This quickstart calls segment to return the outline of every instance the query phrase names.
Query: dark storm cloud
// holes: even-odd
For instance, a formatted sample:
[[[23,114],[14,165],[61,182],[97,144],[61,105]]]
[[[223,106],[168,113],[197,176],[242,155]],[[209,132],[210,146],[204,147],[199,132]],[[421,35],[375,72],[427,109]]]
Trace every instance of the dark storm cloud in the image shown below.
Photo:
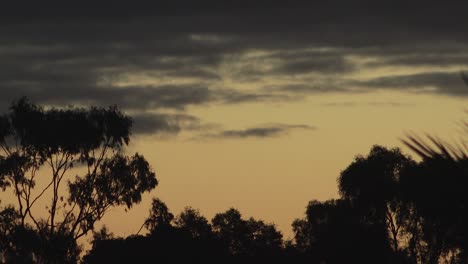
[[[239,130],[225,130],[210,134],[205,134],[200,137],[205,138],[264,138],[275,137],[279,136],[286,135],[291,131],[300,129],[307,130],[312,130],[316,129],[315,127],[301,124],[302,125],[278,124],[270,124],[272,125],[267,125]]]
[[[3,48],[0,44],[0,86],[3,92],[1,101],[10,101],[21,96],[28,96],[40,103],[64,104],[77,103],[90,103],[102,105],[115,104],[125,108],[141,108],[154,107],[183,108],[187,105],[205,103],[211,100],[211,95],[206,83],[210,81],[219,79],[216,73],[211,72],[206,66],[215,63],[216,59],[203,57],[186,57],[182,58],[166,57],[157,57],[146,54],[135,53],[126,57],[117,50],[100,51],[96,53],[81,54],[80,45],[63,48],[58,48],[34,47],[24,47],[12,48]],[[192,78],[192,84],[157,85],[149,86],[133,85],[116,88],[111,83],[127,81],[125,75],[138,73],[140,79],[162,76],[167,79]],[[77,48],[76,55],[71,49]]]
[[[192,54],[211,46],[204,54],[259,47],[288,49],[292,47],[307,46],[312,42],[320,46],[361,47],[389,46],[396,44],[435,41],[439,43],[446,40],[466,41],[465,26],[468,19],[465,14],[468,4],[464,2],[445,4],[415,1],[391,1],[385,2],[365,1],[297,1],[277,3],[270,1],[204,1],[200,2],[180,1],[167,1],[165,5],[155,0],[153,4],[102,4],[67,6],[60,4],[31,4],[27,6],[11,3],[3,5],[0,12],[5,28],[1,31],[8,37],[36,43],[99,43],[112,42],[123,47],[131,40],[144,40],[145,43],[163,47],[162,52],[168,54],[171,50],[178,54]],[[207,34],[217,35],[221,34],[234,40],[219,45],[221,41],[197,41],[197,45],[189,47],[183,41],[186,34]],[[174,45],[166,45],[171,41]]]
[[[163,108],[184,110],[187,106],[194,105],[203,105],[211,103],[224,103],[228,104],[252,102],[270,102],[290,100],[296,100],[299,98],[289,95],[279,95],[266,93],[246,92],[230,89],[210,89],[205,86],[197,84],[179,84],[181,85],[141,86],[130,86],[115,88],[110,87],[106,88],[85,88],[81,89],[80,86],[58,86],[56,85],[45,88],[21,88],[17,84],[15,89],[7,90],[3,98],[12,98],[4,103],[8,103],[24,95],[26,95],[37,103],[43,103],[61,106],[73,104],[102,105],[116,105],[122,108],[132,110],[146,110],[150,109]]]
[[[391,89],[400,90],[407,90],[417,92],[426,92],[457,96],[468,96],[468,86],[462,79],[460,73],[456,72],[427,72],[423,73],[404,75],[399,75],[376,78],[366,81],[356,83],[356,85],[371,88]]]
[[[4,63],[0,64],[0,86],[2,90],[2,96],[0,102],[4,104],[22,96],[28,96],[36,102],[60,105],[75,104],[92,104],[103,105],[116,104],[121,107],[132,109],[163,108],[171,108],[182,109],[189,105],[201,105],[213,102],[241,103],[247,101],[266,101],[275,96],[267,94],[249,93],[227,89],[208,89],[210,82],[218,80],[219,76],[208,68],[218,63],[218,59],[209,56],[205,57],[180,57],[154,56],[150,53],[145,56],[135,54],[130,57],[118,57],[118,51],[114,56],[103,51],[102,55],[95,54],[87,55],[74,54],[70,51],[64,52],[68,55],[57,55],[56,60],[47,60],[47,53],[54,57],[55,50],[44,48],[16,48],[18,51],[12,48],[6,51],[4,56],[0,53]],[[165,79],[171,81],[181,78],[192,78],[192,83],[160,85],[127,85],[120,87],[115,87],[112,82],[127,82],[125,75],[136,73],[138,79],[151,78]],[[22,50],[27,50],[30,54],[23,55]]]
[[[383,65],[434,66],[466,65],[468,38],[466,33],[468,2],[446,4],[412,1],[394,1],[387,3],[371,1],[336,1],[280,3],[268,1],[237,1],[225,2],[205,1],[193,3],[182,1],[155,2],[151,4],[104,3],[65,5],[61,2],[18,4],[9,1],[0,8],[0,88],[2,92],[0,107],[15,98],[25,95],[40,103],[60,104],[115,104],[129,109],[167,108],[184,109],[190,105],[202,105],[213,103],[265,102],[296,98],[298,93],[347,92],[351,90],[340,75],[359,70],[346,56],[377,56]],[[445,75],[428,73],[417,76],[384,77],[359,84],[366,91],[381,87],[405,90],[407,84],[420,89],[426,85],[437,85],[438,93],[465,96],[466,92]],[[253,92],[226,89],[223,85],[222,67],[233,60],[243,60],[238,54],[265,50],[267,54],[247,61],[235,69],[229,68],[225,71],[232,75],[234,82],[259,81],[266,78],[299,78],[272,89]],[[165,83],[149,85],[133,84],[116,88],[116,80],[125,83],[132,73],[140,79],[152,78]],[[336,75],[337,81],[330,84],[312,83],[301,77],[309,74],[324,75]],[[259,61],[270,68],[262,68],[255,64]]]
[[[368,0],[342,1],[324,1],[320,2],[302,1],[293,1],[286,3],[279,1],[247,1],[243,0],[235,1],[184,1],[174,0],[172,1],[154,1],[138,4],[130,4],[126,1],[117,1],[87,4],[83,3],[70,4],[59,1],[52,1],[24,4],[11,1],[3,5],[0,13],[3,20],[53,20],[61,19],[132,20],[136,18],[147,17],[175,16],[179,17],[186,16],[205,17],[210,18],[214,16],[225,17],[238,17],[243,19],[236,22],[240,25],[231,24],[223,25],[211,23],[211,27],[204,25],[209,31],[218,28],[236,29],[240,26],[250,25],[251,29],[270,27],[271,23],[278,29],[282,29],[281,25],[287,26],[295,25],[304,27],[314,23],[346,23],[352,26],[358,21],[375,22],[367,26],[380,26],[383,22],[396,24],[422,27],[426,25],[430,28],[436,25],[435,29],[463,22],[467,3],[461,2],[454,2],[444,5],[427,1],[395,1],[377,2]],[[257,19],[255,23],[251,23],[250,19]],[[248,31],[246,27],[243,31]]]
[[[116,105],[122,108],[142,110],[153,108],[168,108],[183,109],[189,105],[203,104],[211,101],[212,96],[210,90],[205,87],[197,85],[169,85],[142,87],[137,86],[133,87],[111,88],[100,88],[75,85],[64,86],[52,85],[46,88],[39,86],[36,88],[29,83],[16,83],[11,85],[12,89],[4,92],[3,98],[11,98],[9,101],[24,95],[29,96],[35,103],[45,103],[55,105],[84,104],[101,105]],[[28,87],[21,87],[26,84]]]

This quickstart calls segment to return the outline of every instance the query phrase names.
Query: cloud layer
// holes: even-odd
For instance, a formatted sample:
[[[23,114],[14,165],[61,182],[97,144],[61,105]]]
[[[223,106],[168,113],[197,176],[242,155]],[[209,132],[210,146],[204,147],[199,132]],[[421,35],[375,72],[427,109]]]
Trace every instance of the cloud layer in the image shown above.
[[[295,1],[290,4],[267,1],[233,1],[229,2],[207,1],[192,3],[181,1],[142,5],[123,3],[66,6],[57,1],[51,4],[37,3],[26,6],[9,2],[0,11],[0,88],[2,92],[0,108],[4,109],[12,100],[21,96],[29,96],[35,102],[54,105],[117,105],[125,110],[135,112],[137,131],[144,133],[166,132],[177,133],[201,121],[187,113],[188,108],[216,104],[288,102],[317,94],[340,93],[368,93],[378,90],[384,90],[464,97],[468,96],[468,91],[458,72],[468,69],[468,36],[465,32],[468,19],[464,11],[468,9],[468,3],[435,4],[424,2],[393,1],[388,4],[373,1],[329,2]],[[219,136],[230,137],[243,137],[281,134],[289,128],[259,128],[225,131]],[[148,114],[155,110],[171,110],[171,114]],[[398,72],[394,69],[408,69],[408,73]]]

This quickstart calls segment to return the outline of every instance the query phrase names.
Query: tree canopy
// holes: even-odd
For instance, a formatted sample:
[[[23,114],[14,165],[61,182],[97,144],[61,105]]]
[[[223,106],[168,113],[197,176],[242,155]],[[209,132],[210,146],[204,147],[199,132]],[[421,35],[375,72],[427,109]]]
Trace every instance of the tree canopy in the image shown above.
[[[132,156],[126,156],[124,149],[130,140],[132,120],[115,107],[102,108],[92,107],[88,109],[72,107],[62,109],[54,108],[43,108],[32,103],[25,97],[11,104],[9,113],[0,116],[0,185],[4,191],[11,188],[16,198],[16,206],[4,208],[1,215],[11,219],[3,234],[14,241],[1,248],[3,252],[11,251],[13,246],[17,247],[24,242],[20,233],[32,231],[42,240],[53,240],[61,237],[66,238],[65,248],[76,248],[76,240],[94,229],[95,223],[101,219],[110,207],[123,205],[128,208],[141,201],[143,193],[154,189],[158,183],[155,174],[143,156],[137,153]],[[38,217],[38,204],[41,199],[51,199],[45,213],[47,218]],[[37,259],[46,251],[32,248],[29,255]],[[46,182],[45,186],[37,184],[37,181]],[[58,256],[56,262],[66,262]],[[76,252],[68,252],[67,254],[76,255]]]

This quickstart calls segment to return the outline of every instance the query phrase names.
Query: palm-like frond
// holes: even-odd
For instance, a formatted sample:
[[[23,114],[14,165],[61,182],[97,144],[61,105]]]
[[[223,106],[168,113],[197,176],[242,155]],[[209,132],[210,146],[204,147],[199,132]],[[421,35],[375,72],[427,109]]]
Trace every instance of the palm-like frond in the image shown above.
[[[447,159],[455,161],[463,160],[464,159],[468,159],[468,146],[463,142],[460,144],[451,144],[439,138],[426,134],[427,141],[418,136],[414,134],[407,134],[406,139],[402,139],[402,142],[409,148],[422,158],[425,159],[433,159],[438,158]]]
[[[400,139],[404,144],[418,155],[423,159],[434,159],[439,158],[455,161],[465,160],[468,159],[468,146],[464,140],[458,143],[452,144],[445,141],[441,139],[427,134],[425,135],[428,141],[424,140],[420,137],[413,133],[407,134],[405,139]],[[468,75],[463,72],[460,72],[461,78],[468,87]],[[464,133],[468,136],[468,124],[467,120],[462,122]],[[464,111],[468,113],[468,110]]]

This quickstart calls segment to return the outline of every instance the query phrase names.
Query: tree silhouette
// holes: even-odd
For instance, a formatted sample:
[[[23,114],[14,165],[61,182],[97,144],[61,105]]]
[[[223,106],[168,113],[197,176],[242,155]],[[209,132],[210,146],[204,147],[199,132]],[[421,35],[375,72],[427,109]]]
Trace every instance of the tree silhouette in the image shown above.
[[[307,207],[305,219],[298,219],[293,222],[293,230],[295,234],[295,240],[298,248],[305,258],[314,263],[391,263],[388,258],[388,254],[389,246],[386,242],[386,231],[373,225],[362,221],[362,217],[359,211],[353,206],[351,201],[339,199],[341,200],[330,200],[323,202],[315,201],[311,201]]]
[[[281,232],[277,230],[275,224],[268,224],[261,220],[257,220],[253,218],[249,218],[247,221],[247,226],[250,233],[249,236],[252,249],[251,249],[256,255],[263,256],[273,256],[278,255],[283,245],[283,237]]]
[[[234,255],[239,255],[246,254],[246,248],[247,236],[248,232],[246,223],[241,219],[241,215],[239,211],[233,208],[232,208],[223,213],[216,214],[212,221],[213,228],[216,233],[218,237],[229,250],[230,253]]]
[[[11,206],[6,206],[0,213],[0,248],[2,252],[2,256],[0,258],[1,263],[5,263],[8,261],[12,261],[22,263],[33,262],[31,251],[37,254],[39,253],[39,244],[40,242],[36,232],[29,229],[20,227],[21,221],[21,217],[17,211]]]
[[[146,235],[131,236],[126,238],[115,238],[101,239],[100,234],[96,238],[92,250],[84,257],[85,263],[99,263],[106,262],[119,263],[156,261],[198,263],[248,263],[277,260],[284,257],[282,235],[272,224],[267,224],[263,221],[251,218],[247,219],[242,219],[240,212],[232,208],[223,213],[217,214],[213,219],[211,224],[195,209],[187,207],[172,221],[173,217],[169,210],[161,200],[153,198],[153,205],[147,222],[150,233]]]
[[[466,187],[468,183],[468,147],[465,140],[457,144],[451,144],[437,137],[429,135],[424,139],[414,134],[409,134],[401,141],[423,160],[416,168],[402,178],[405,190],[407,202],[411,207],[409,222],[410,234],[409,246],[413,260],[425,263],[437,263],[443,259],[457,263],[468,263],[468,228],[466,224],[468,220],[468,199],[466,195]],[[468,85],[466,73],[461,72],[461,79]],[[468,122],[463,122],[465,133],[468,133]]]
[[[131,119],[120,112],[116,107],[102,108],[93,107],[89,109],[75,108],[58,109],[54,108],[46,109],[31,103],[25,97],[11,104],[10,113],[0,116],[0,186],[4,189],[11,188],[17,200],[15,209],[17,221],[11,222],[13,228],[24,230],[33,230],[37,233],[44,245],[53,245],[49,252],[42,250],[52,262],[65,262],[58,255],[54,261],[54,253],[59,252],[58,245],[63,246],[66,255],[77,251],[76,240],[94,229],[94,224],[103,217],[108,209],[114,206],[125,205],[128,209],[135,203],[140,202],[142,193],[154,189],[158,182],[147,161],[139,154],[130,157],[123,155],[123,150],[130,140]],[[37,207],[39,200],[48,196],[52,199],[47,207],[45,219],[37,218],[32,209]],[[44,187],[35,184],[38,179],[48,184]],[[64,182],[68,188],[63,187]]]
[[[242,219],[239,211],[233,208],[232,208],[223,213],[216,214],[212,221],[213,228],[215,233],[232,255],[239,256],[273,255],[281,249],[282,245],[282,234],[278,231],[274,225],[265,223],[251,218],[247,220]]]
[[[158,198],[153,198],[149,216],[145,221],[144,225],[150,232],[154,232],[160,229],[166,229],[171,227],[171,223],[175,217],[169,210],[165,203]]]
[[[468,159],[456,157],[443,152],[437,152],[423,157],[423,161],[410,171],[404,174],[401,179],[405,202],[409,206],[407,225],[409,237],[409,249],[413,260],[422,263],[437,263],[443,259],[460,259],[461,263],[468,261],[468,234],[466,224],[468,220],[468,199],[466,195],[466,188],[468,181]]]
[[[357,156],[353,162],[341,173],[338,179],[339,191],[343,198],[351,201],[354,207],[359,210],[365,220],[370,224],[378,226],[388,231],[388,240],[391,244],[393,250],[396,254],[400,249],[399,242],[401,242],[403,234],[403,223],[407,209],[401,198],[400,178],[402,173],[406,170],[415,166],[416,162],[409,157],[401,153],[398,148],[390,149],[376,145],[372,147],[367,157]]]
[[[178,215],[174,222],[176,227],[183,230],[187,231],[194,238],[210,238],[213,234],[211,225],[205,217],[201,215],[199,211],[191,207],[185,207],[183,212]]]

